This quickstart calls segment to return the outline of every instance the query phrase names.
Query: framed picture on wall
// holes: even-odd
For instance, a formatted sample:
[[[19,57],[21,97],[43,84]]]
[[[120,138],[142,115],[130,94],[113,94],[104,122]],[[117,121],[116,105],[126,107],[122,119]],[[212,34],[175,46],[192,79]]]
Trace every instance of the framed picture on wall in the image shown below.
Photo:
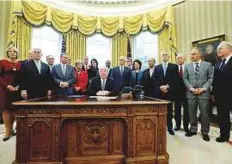
[[[203,39],[195,41],[192,42],[192,46],[194,47],[198,47],[202,52],[203,55],[202,56],[204,61],[210,62],[213,66],[219,61],[219,58],[217,56],[217,51],[216,53],[217,47],[221,41],[225,41],[225,34],[222,35],[219,35],[214,37]]]

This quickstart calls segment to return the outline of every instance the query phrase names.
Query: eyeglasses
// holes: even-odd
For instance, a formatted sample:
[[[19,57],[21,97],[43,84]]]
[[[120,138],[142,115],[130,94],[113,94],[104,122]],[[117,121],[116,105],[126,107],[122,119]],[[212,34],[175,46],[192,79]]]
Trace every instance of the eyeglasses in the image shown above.
[[[35,53],[42,53],[39,51],[32,51]]]

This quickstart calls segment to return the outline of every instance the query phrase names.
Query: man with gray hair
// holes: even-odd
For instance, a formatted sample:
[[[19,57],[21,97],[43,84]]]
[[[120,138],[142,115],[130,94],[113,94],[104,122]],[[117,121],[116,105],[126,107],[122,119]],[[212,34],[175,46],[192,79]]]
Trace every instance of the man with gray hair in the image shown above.
[[[47,55],[46,58],[47,63],[50,69],[51,74],[52,73],[52,69],[54,65],[55,59],[53,55]]]
[[[186,90],[186,96],[188,100],[189,114],[191,127],[189,132],[186,133],[187,138],[197,134],[198,129],[197,114],[198,106],[199,106],[201,118],[201,131],[203,138],[204,141],[210,141],[210,139],[208,135],[210,126],[209,121],[209,111],[208,113],[209,108],[210,88],[212,84],[213,80],[213,68],[211,64],[207,62],[201,61],[202,55],[202,54],[198,48],[193,48],[191,52],[191,58],[192,62],[186,65],[183,79],[187,89]]]
[[[20,84],[21,92],[21,96],[25,99],[32,98],[36,98],[43,97],[47,95],[50,96],[52,92],[51,90],[52,88],[52,77],[50,71],[49,66],[41,61],[42,53],[41,49],[35,47],[32,51],[33,60],[29,60],[23,63],[22,65],[20,75],[21,73],[21,82],[20,80],[21,86]]]
[[[183,80],[183,76],[185,69],[185,62],[186,58],[185,55],[181,54],[178,54],[176,57],[176,59],[178,67],[179,77],[181,79],[177,80],[179,81],[179,90],[178,94],[174,97],[175,109],[175,115],[176,127],[173,129],[176,131],[180,130],[181,126],[181,109],[183,105],[183,123],[184,131],[187,133],[189,130],[188,126],[189,124],[189,118],[188,105],[186,97],[186,87]]]
[[[217,53],[218,57],[222,59],[222,61],[216,64],[215,67],[214,77],[213,88],[213,93],[215,96],[218,114],[220,131],[220,136],[215,140],[218,142],[226,142],[229,140],[230,136],[230,112],[232,112],[232,101],[231,103],[232,97],[232,44],[228,42],[222,42],[218,45],[217,49]]]
[[[170,135],[174,135],[172,119],[173,117],[173,108],[172,106],[174,98],[177,94],[178,88],[179,75],[178,74],[178,66],[175,64],[169,62],[170,58],[170,57],[169,53],[165,52],[164,51],[161,55],[162,60],[162,64],[156,66],[155,69],[155,75],[157,78],[158,85],[157,83],[158,91],[158,98],[159,98],[170,101],[171,103],[168,104],[168,110],[167,121],[168,131]]]
[[[99,70],[99,76],[101,77],[97,77],[93,78],[88,89],[88,95],[96,96],[94,95],[102,96],[106,96],[115,94],[113,92],[114,82],[112,78],[108,77],[108,71],[109,71],[107,67],[100,67]]]

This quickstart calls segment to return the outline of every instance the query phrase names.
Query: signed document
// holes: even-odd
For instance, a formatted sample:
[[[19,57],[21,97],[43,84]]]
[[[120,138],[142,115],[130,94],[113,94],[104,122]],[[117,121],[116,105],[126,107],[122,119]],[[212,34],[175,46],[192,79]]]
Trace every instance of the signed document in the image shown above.
[[[98,100],[111,100],[116,99],[119,97],[113,96],[91,96],[88,98],[96,98]]]

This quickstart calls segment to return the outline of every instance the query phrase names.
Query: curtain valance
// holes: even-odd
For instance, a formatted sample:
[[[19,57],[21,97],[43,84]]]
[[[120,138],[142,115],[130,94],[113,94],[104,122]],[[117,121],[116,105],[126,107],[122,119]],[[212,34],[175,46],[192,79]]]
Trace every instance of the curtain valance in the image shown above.
[[[96,32],[100,32],[105,35],[110,37],[114,36],[119,32],[125,31],[128,35],[134,35],[138,33],[143,29],[148,29],[152,32],[158,32],[163,29],[165,25],[172,25],[172,7],[168,7],[151,12],[143,14],[133,16],[125,17],[122,16],[118,17],[102,17],[86,16],[74,13],[71,13],[50,7],[35,1],[21,1],[21,6],[17,9],[21,11],[16,12],[17,14],[22,16],[31,24],[35,26],[39,26],[43,24],[51,25],[58,31],[62,33],[68,33],[71,29],[75,29],[79,31],[83,34],[88,36]]]

